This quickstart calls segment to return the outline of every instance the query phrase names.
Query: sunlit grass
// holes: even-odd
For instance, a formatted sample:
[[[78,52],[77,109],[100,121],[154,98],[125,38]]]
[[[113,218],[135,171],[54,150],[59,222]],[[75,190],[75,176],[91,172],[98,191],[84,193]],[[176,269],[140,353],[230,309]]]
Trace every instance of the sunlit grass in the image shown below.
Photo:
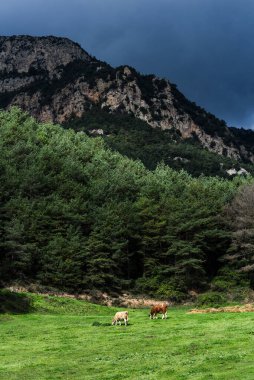
[[[33,297],[34,313],[0,316],[0,335],[1,339],[0,360],[0,379],[38,380],[51,379],[120,379],[123,375],[125,379],[205,379],[231,379],[254,379],[254,313],[228,313],[193,315],[186,314],[186,309],[174,308],[169,311],[167,320],[149,320],[147,309],[129,310],[130,326],[111,326],[111,319],[116,310],[75,300],[57,299],[53,300]]]

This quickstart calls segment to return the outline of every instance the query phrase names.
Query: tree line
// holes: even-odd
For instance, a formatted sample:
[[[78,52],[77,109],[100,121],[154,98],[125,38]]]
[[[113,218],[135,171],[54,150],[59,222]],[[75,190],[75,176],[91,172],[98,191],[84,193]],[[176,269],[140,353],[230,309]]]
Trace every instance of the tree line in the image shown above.
[[[132,160],[108,149],[101,138],[90,138],[84,133],[50,124],[40,124],[17,108],[13,108],[9,111],[0,111],[0,250],[0,277],[2,285],[15,281],[35,282],[52,287],[76,292],[94,289],[113,291],[128,290],[177,299],[183,297],[191,289],[204,290],[224,267],[244,272],[247,278],[253,269],[251,245],[247,249],[242,242],[246,235],[237,233],[238,202],[243,202],[241,196],[253,186],[250,179],[235,179],[229,181],[223,178],[202,176],[195,178],[183,170],[178,172],[163,164],[151,172],[139,161]],[[248,223],[242,227],[248,229],[246,244],[252,244],[253,220],[248,212]],[[241,259],[236,265],[233,258],[237,252]],[[251,208],[245,198],[246,212]]]

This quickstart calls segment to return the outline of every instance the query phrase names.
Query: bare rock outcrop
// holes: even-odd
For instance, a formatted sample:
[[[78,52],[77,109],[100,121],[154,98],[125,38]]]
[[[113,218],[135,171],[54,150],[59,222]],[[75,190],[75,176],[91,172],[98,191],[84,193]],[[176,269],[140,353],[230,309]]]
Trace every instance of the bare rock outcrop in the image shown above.
[[[72,117],[83,117],[94,105],[111,113],[120,112],[131,114],[148,123],[152,128],[169,129],[175,129],[183,140],[195,138],[204,147],[211,151],[237,160],[242,159],[254,162],[254,155],[242,145],[235,143],[234,137],[225,123],[208,114],[202,109],[189,101],[168,81],[152,75],[141,75],[134,69],[128,66],[113,68],[107,64],[92,57],[77,44],[66,38],[52,37],[10,36],[12,37],[0,37],[0,108],[6,108],[16,105],[27,111],[39,120],[63,123]]]

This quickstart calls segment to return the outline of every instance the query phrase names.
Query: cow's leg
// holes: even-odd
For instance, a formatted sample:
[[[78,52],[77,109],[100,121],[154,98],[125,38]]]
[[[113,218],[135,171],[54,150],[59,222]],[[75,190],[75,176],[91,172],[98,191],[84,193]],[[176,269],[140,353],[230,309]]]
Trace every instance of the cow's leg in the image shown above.
[[[127,319],[124,319],[125,326],[127,326]]]
[[[167,311],[165,314],[165,320],[167,317]]]
[[[121,321],[119,319],[119,324],[121,327]]]

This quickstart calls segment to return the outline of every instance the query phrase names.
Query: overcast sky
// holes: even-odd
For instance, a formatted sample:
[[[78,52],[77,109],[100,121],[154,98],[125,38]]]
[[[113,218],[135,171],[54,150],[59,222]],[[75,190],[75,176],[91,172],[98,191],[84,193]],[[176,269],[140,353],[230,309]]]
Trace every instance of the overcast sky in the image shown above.
[[[226,121],[229,125],[254,129],[254,0],[7,0],[0,1],[0,35],[20,34],[64,36],[76,41],[91,54],[115,66],[125,64],[133,66],[142,73],[152,73],[164,77],[177,84],[179,89],[190,99]]]

